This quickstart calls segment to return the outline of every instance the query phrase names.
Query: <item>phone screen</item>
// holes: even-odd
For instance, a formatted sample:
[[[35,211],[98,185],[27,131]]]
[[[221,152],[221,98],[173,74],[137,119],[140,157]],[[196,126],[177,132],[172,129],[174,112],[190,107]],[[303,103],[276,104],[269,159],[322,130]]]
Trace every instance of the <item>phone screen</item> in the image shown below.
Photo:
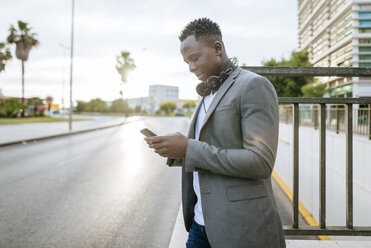
[[[147,128],[143,128],[145,129],[140,130],[141,133],[148,137],[157,136],[157,135]]]

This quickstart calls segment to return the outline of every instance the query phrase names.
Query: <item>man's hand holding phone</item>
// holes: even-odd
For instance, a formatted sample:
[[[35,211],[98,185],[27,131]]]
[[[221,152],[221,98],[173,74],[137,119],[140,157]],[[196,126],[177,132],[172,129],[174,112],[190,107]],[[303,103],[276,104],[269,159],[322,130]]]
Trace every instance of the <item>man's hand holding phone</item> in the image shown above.
[[[144,139],[147,143],[149,147],[154,149],[156,153],[163,157],[172,158],[184,158],[185,156],[188,143],[188,138],[182,134],[178,132],[174,134],[170,134],[163,136],[158,136],[154,133],[148,129],[144,129],[140,131],[146,136]]]

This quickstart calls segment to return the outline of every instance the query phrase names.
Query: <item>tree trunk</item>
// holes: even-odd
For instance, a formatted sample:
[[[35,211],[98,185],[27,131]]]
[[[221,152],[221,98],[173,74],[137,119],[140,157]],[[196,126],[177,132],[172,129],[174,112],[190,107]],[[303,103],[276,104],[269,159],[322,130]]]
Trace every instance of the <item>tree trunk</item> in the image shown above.
[[[22,104],[24,104],[24,62],[22,59]],[[25,109],[22,110],[22,115],[20,116],[24,117],[24,113]]]

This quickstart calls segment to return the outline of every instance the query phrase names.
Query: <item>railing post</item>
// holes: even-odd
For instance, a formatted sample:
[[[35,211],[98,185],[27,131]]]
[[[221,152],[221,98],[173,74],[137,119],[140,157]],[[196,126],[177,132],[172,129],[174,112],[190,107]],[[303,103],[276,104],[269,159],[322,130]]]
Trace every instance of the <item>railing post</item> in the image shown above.
[[[368,107],[368,120],[367,118],[368,122],[368,137],[370,141],[371,139],[371,104],[369,104]]]
[[[314,121],[314,128],[315,130],[318,129],[318,113],[317,106],[313,105]]]
[[[336,134],[339,134],[339,128],[340,130],[339,126],[340,128],[339,118],[340,120],[339,116],[339,112],[338,105],[336,105],[336,113],[335,111],[336,115]]]
[[[285,105],[284,109],[285,113],[285,121],[287,125],[288,123],[288,111],[289,111],[287,107]]]
[[[299,196],[299,105],[298,103],[294,103],[293,110],[293,213],[292,218],[293,228],[298,228],[299,224],[298,222]]]
[[[352,229],[353,227],[353,106],[350,102],[350,104],[346,104],[346,202],[346,220],[347,228]]]
[[[320,228],[325,229],[326,227],[326,104],[321,103],[323,104],[320,104],[320,136],[319,142],[321,143],[319,144],[320,150],[320,169],[319,167],[320,175],[319,185],[320,193],[320,198],[319,200],[320,204],[319,208],[320,224]]]

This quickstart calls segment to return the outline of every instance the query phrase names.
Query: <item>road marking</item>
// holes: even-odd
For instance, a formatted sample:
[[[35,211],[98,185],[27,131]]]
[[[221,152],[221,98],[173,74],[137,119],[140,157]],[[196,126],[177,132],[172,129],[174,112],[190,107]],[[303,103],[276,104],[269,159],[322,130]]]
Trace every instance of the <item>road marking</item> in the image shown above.
[[[301,202],[300,200],[299,203],[299,212],[310,226],[319,226],[319,224],[314,218],[312,215]],[[277,183],[287,196],[290,200],[292,203],[293,194],[292,192],[282,179],[279,176],[274,170],[272,173],[272,176]],[[317,237],[321,240],[332,240],[327,236],[319,236]]]
[[[289,145],[290,143],[290,142],[282,138],[279,138],[279,142],[280,141],[285,144]]]
[[[68,163],[79,159],[85,156],[87,153],[83,153],[85,154],[81,154],[77,156],[64,161],[59,162],[59,165],[64,165]]]

